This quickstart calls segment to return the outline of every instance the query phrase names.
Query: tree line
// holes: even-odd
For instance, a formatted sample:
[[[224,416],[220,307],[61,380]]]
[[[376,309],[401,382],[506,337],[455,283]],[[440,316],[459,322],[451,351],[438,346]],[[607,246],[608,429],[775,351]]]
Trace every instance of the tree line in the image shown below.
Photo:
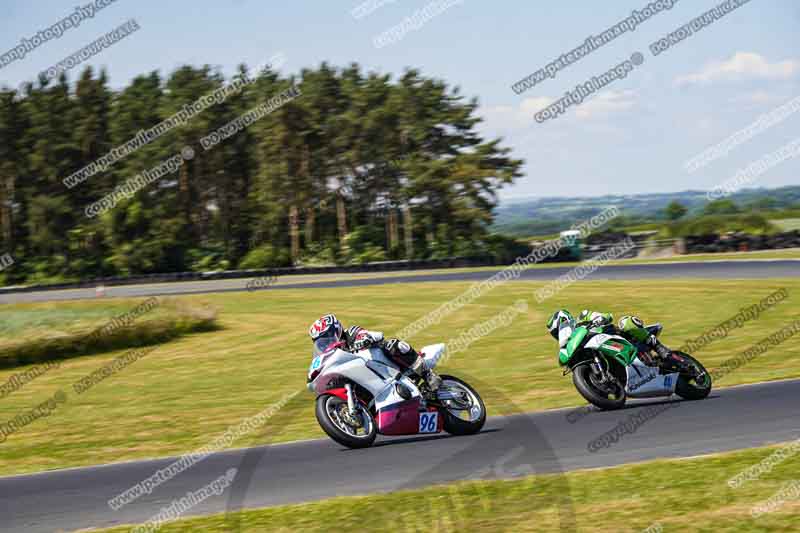
[[[409,68],[398,77],[363,71],[357,63],[340,69],[325,63],[285,77],[268,68],[251,79],[244,64],[230,81],[212,67],[183,66],[165,77],[156,71],[141,75],[120,89],[110,89],[107,73],[86,68],[74,83],[63,74],[53,81],[43,79],[19,89],[0,89],[0,250],[15,257],[15,265],[1,273],[7,283],[183,271],[341,263],[503,253],[512,244],[488,233],[499,189],[520,176],[521,160],[514,159],[498,139],[485,139],[476,131],[478,103],[443,82]],[[195,149],[174,173],[167,174],[95,218],[86,217],[84,210],[123,183],[188,148]],[[288,89],[296,88],[300,94],[207,151],[198,141]],[[226,96],[146,143],[131,141],[210,94],[218,94],[233,85],[242,89],[225,91]],[[113,161],[65,186],[65,179],[98,161]],[[110,157],[122,146],[139,146],[122,157]]]

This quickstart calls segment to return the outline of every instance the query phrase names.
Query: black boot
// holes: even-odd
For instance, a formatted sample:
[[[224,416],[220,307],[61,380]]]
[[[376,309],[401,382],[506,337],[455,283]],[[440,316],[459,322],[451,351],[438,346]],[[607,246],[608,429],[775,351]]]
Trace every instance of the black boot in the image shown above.
[[[650,338],[647,339],[647,344],[651,349],[655,350],[658,355],[658,358],[664,361],[668,360],[672,354],[672,350],[671,350],[662,344],[655,335],[650,335]]]
[[[417,360],[410,366],[410,370],[424,380],[432,392],[438,390],[442,382],[441,378],[432,370],[428,368],[423,358],[417,356]]]
[[[648,345],[656,352],[661,368],[671,371],[687,371],[691,369],[691,367],[684,358],[676,354],[660,342],[655,335],[652,335],[648,341]]]
[[[430,389],[435,392],[440,388],[442,384],[442,380],[440,376],[432,370],[426,368],[425,374],[423,376]]]

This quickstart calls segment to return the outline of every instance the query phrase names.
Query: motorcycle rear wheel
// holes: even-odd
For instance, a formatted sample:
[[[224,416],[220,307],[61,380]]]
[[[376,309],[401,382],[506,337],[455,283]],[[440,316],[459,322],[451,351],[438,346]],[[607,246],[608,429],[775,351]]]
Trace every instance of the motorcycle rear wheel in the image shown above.
[[[683,373],[680,374],[675,388],[675,393],[686,400],[698,400],[706,398],[710,393],[712,386],[712,379],[710,375],[703,365],[692,356],[683,352],[677,351],[675,353],[687,360],[700,371],[700,375],[703,379],[698,382],[697,378]]]
[[[359,429],[349,424],[343,416],[343,411],[347,411],[347,402],[341,398],[330,394],[324,394],[317,397],[315,413],[319,424],[328,436],[338,443],[350,448],[363,448],[370,447],[376,439],[377,433],[377,427],[373,418],[366,408],[358,402],[355,406],[361,419],[364,433],[359,435]]]
[[[469,399],[471,405],[469,409],[457,409],[461,405],[456,405],[453,401],[449,404],[442,402],[443,406],[439,409],[442,414],[444,431],[453,435],[469,435],[477,433],[481,430],[485,423],[486,419],[486,409],[483,401],[477,391],[464,381],[453,376],[441,374],[442,384],[441,389],[447,387],[465,393]],[[465,419],[457,415],[456,412],[461,412],[469,411],[469,418]]]

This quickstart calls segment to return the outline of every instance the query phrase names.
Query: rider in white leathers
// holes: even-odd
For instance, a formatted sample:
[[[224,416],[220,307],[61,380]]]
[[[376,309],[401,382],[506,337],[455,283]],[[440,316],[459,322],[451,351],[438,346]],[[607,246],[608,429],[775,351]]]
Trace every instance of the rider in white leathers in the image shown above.
[[[385,340],[382,332],[369,331],[359,326],[352,326],[345,331],[337,318],[332,314],[328,314],[315,321],[309,329],[309,335],[315,343],[327,340],[334,342],[342,341],[348,351],[356,351],[373,347],[380,347],[389,359],[395,362],[399,367],[424,380],[432,391],[437,390],[441,384],[441,378],[426,365],[424,359],[407,343],[398,339]]]

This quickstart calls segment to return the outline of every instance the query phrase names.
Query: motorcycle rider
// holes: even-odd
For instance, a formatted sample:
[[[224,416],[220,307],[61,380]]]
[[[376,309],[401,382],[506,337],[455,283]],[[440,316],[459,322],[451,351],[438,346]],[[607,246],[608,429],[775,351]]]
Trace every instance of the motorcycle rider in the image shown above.
[[[675,353],[659,341],[658,337],[646,329],[642,320],[636,316],[630,315],[622,316],[615,328],[612,314],[588,310],[583,310],[579,315],[575,326],[586,325],[597,328],[602,328],[605,333],[620,335],[629,340],[639,347],[647,363],[658,363],[659,361],[649,361],[648,351],[654,350],[662,366],[670,369],[679,370],[686,369],[688,365],[683,357]],[[562,323],[573,319],[569,311],[563,309],[554,313],[547,322],[548,329],[553,337],[558,339],[558,331]]]
[[[401,369],[406,370],[413,376],[424,380],[432,392],[437,390],[441,384],[441,378],[427,366],[424,359],[406,342],[393,338],[386,341],[382,332],[369,331],[359,326],[353,325],[345,331],[341,323],[332,313],[323,316],[312,324],[309,330],[309,334],[315,346],[328,345],[334,342],[342,342],[345,350],[353,352],[372,347],[379,347],[389,359],[395,362]]]

